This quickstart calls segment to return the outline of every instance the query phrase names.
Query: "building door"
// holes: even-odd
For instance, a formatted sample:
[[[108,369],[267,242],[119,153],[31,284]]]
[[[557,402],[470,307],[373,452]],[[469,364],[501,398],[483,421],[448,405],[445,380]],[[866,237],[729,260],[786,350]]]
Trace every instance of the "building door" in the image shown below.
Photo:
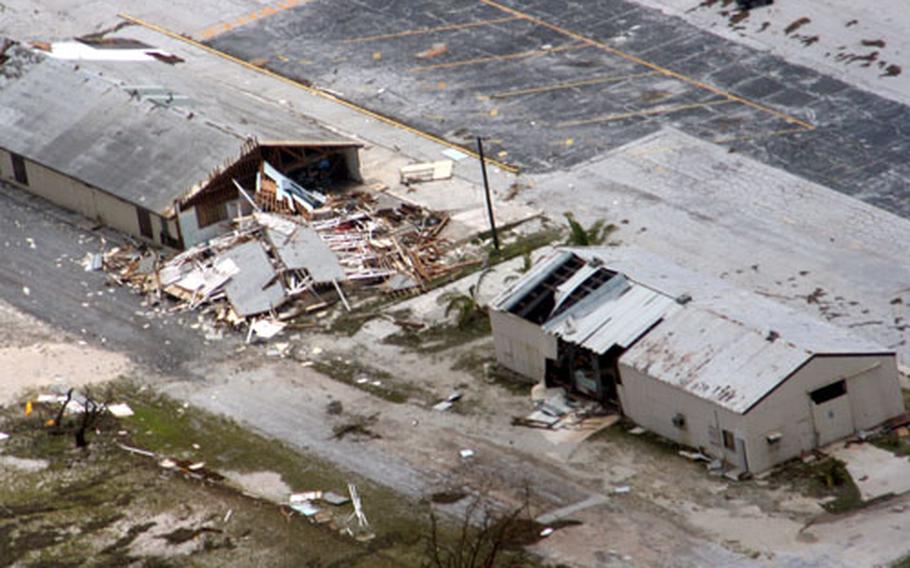
[[[812,416],[817,438],[817,445],[823,446],[852,434],[855,429],[853,421],[849,398],[847,394],[845,381],[841,380],[816,390],[810,393]]]
[[[143,236],[150,239],[154,238],[151,221],[151,217],[149,211],[138,206],[136,209],[140,233]]]

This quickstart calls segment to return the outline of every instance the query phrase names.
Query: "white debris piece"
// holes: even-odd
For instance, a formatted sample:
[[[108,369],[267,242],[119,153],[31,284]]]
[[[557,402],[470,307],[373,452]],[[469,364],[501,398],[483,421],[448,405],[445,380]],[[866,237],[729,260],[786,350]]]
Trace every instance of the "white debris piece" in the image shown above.
[[[109,412],[115,417],[120,418],[129,417],[134,415],[133,411],[129,405],[125,403],[118,403],[116,404],[112,404],[107,407]]]
[[[0,432],[0,441],[4,441],[10,438],[10,435],[6,433]]]
[[[441,180],[452,178],[454,163],[451,159],[417,164],[405,166],[400,169],[400,179],[401,183],[414,183]]]
[[[470,449],[462,449],[459,453],[462,459],[468,459],[474,456],[475,454],[474,450]]]
[[[257,337],[267,340],[272,338],[280,333],[285,329],[286,325],[285,323],[268,319],[259,319],[251,325],[251,332]]]
[[[460,151],[453,148],[448,148],[450,149],[443,150],[442,153],[445,156],[455,161],[460,161],[464,159],[468,158],[468,155]]]

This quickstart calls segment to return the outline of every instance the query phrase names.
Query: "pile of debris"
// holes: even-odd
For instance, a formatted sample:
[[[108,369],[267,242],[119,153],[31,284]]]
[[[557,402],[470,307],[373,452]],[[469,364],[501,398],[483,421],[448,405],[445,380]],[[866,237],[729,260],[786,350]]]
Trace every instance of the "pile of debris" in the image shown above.
[[[566,428],[574,428],[586,420],[592,418],[610,415],[601,404],[592,400],[583,399],[571,396],[561,387],[547,389],[540,399],[536,401],[534,410],[526,416],[512,416],[512,425],[552,430]]]
[[[302,197],[294,188],[276,184],[274,203],[282,203],[289,209],[296,207],[302,211],[267,212],[258,203],[253,214],[234,219],[232,231],[163,261],[157,254],[128,246],[115,248],[104,254],[100,264],[97,255],[87,255],[86,270],[97,269],[100,265],[118,285],[128,285],[157,304],[165,295],[180,302],[175,310],[203,309],[214,314],[216,320],[237,327],[247,324],[250,333],[267,339],[281,331],[284,320],[320,310],[340,301],[350,310],[346,294],[362,290],[396,293],[418,290],[432,280],[479,260],[463,258],[438,236],[449,219],[382,194],[374,196],[363,193],[326,197],[311,191]]]

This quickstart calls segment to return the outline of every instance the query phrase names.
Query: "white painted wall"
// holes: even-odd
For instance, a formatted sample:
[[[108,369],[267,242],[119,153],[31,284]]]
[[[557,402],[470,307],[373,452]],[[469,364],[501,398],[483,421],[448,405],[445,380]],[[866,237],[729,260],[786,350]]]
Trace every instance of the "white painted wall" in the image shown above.
[[[180,212],[177,217],[185,247],[187,248],[206,241],[231,230],[232,219],[239,214],[246,215],[250,214],[252,209],[246,200],[238,198],[227,202],[228,216],[226,220],[201,228],[198,225],[195,207]]]
[[[904,411],[895,357],[886,355],[858,356],[816,356],[745,415],[739,415],[673,386],[645,375],[620,363],[622,382],[618,389],[624,413],[641,426],[679,443],[701,449],[710,455],[737,464],[742,457],[723,447],[722,439],[711,436],[710,429],[715,428],[719,435],[725,428],[744,441],[750,471],[758,473],[816,447],[817,439],[809,393],[819,388],[846,378],[850,410],[854,424],[854,430],[869,429]],[[682,429],[673,426],[672,419],[678,412],[685,417],[686,427]],[[778,443],[769,444],[767,434],[778,431],[782,436]]]
[[[846,378],[847,394],[854,431],[874,428],[886,420],[902,413],[904,409],[895,357],[886,355],[870,356],[819,356],[811,360],[792,377],[746,415],[746,427],[752,434],[747,442],[749,459],[754,471],[760,471],[815,447],[818,440],[812,413],[812,403],[809,392]],[[778,430],[783,436],[777,444],[768,444],[766,434]],[[825,405],[834,410],[837,405]]]
[[[557,339],[543,331],[540,326],[507,312],[490,309],[490,316],[497,361],[502,366],[537,381],[543,381],[545,374],[545,362],[547,358],[555,359],[557,355]]]
[[[103,224],[126,233],[141,240],[149,240],[140,234],[136,205],[109,194],[25,158],[25,164],[28,181],[27,187],[15,182],[10,153],[0,148],[0,176],[14,185],[39,196],[55,204]],[[178,237],[176,221],[169,221],[154,213],[151,213],[153,236],[152,242],[161,246],[160,233],[163,224],[167,223],[170,229],[170,235],[174,238]]]
[[[621,358],[619,367],[622,384],[617,386],[623,413],[644,428],[681,444],[700,449],[712,457],[723,459],[731,463],[738,463],[736,452],[724,448],[720,432],[725,429],[745,440],[744,420],[742,416],[704,399],[695,396],[679,388],[653,378],[623,364]],[[685,428],[677,428],[671,421],[676,414],[681,414],[685,420]],[[711,436],[712,428],[717,436]]]

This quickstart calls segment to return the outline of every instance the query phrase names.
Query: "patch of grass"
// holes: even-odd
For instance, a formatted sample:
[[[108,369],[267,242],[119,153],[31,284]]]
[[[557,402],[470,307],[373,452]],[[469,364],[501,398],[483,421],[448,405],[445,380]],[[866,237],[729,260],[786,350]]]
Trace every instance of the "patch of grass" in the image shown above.
[[[383,339],[384,343],[408,348],[419,353],[426,354],[438,353],[452,348],[467,344],[490,335],[491,327],[489,318],[485,316],[473,318],[464,325],[445,324],[435,325],[419,331],[406,329],[390,335]]]
[[[488,250],[488,256],[490,265],[507,261],[515,257],[527,255],[537,249],[557,242],[562,239],[563,233],[561,229],[557,228],[549,228],[527,235],[520,235],[515,241],[502,245],[498,252],[491,246]]]
[[[891,563],[888,568],[910,568],[910,554],[908,554]]]
[[[788,462],[776,470],[768,479],[773,483],[788,482],[797,490],[810,497],[819,499],[832,498],[822,505],[829,513],[844,513],[864,506],[860,493],[853,480],[842,461],[830,457],[826,457],[807,463],[798,458]]]
[[[882,449],[890,452],[897,456],[910,456],[910,437],[900,437],[895,431],[891,431],[880,434],[868,440],[869,442]]]
[[[426,520],[414,517],[411,503],[393,491],[376,485],[349,473],[338,470],[335,466],[312,455],[304,455],[280,441],[267,439],[252,433],[231,421],[194,408],[184,410],[178,401],[146,392],[128,401],[136,414],[126,422],[135,430],[134,441],[138,446],[178,457],[182,456],[204,462],[213,470],[246,472],[271,471],[278,473],[293,490],[322,489],[345,493],[346,482],[356,483],[363,497],[367,514],[378,535],[384,538],[365,545],[352,543],[347,537],[342,537],[321,526],[306,525],[323,536],[301,541],[301,545],[310,549],[327,547],[326,553],[302,558],[349,558],[334,565],[355,566],[418,566],[421,551],[415,536],[421,533]],[[200,450],[192,449],[195,442]]]
[[[423,391],[417,386],[404,382],[396,381],[389,372],[354,361],[346,361],[335,358],[327,358],[314,362],[313,369],[322,374],[359,389],[390,402],[398,404],[405,403],[413,396],[424,395]],[[380,384],[373,384],[376,380]]]
[[[478,379],[500,386],[512,394],[520,396],[527,396],[534,382],[497,364],[490,348],[484,348],[467,351],[459,355],[452,367],[453,370],[465,372]]]
[[[681,463],[690,463],[678,455],[679,451],[692,449],[686,446],[647,430],[640,434],[633,434],[629,432],[637,425],[626,417],[619,422],[611,427],[605,428],[593,434],[588,440],[605,440],[640,446],[658,454],[671,455],[679,459]]]

